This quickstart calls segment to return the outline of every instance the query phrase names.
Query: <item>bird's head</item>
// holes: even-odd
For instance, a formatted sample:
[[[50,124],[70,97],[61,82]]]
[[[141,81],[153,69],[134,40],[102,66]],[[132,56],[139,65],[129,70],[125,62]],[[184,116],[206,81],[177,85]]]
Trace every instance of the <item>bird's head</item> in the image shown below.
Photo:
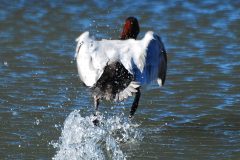
[[[139,33],[140,29],[139,30],[139,25],[138,20],[134,17],[128,17],[125,22],[121,36],[121,40],[129,39],[131,38],[136,39]]]

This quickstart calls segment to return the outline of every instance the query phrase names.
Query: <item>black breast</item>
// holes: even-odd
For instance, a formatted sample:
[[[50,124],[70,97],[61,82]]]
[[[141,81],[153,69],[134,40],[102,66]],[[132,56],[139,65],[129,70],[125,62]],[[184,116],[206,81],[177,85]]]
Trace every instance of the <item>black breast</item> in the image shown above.
[[[106,66],[103,73],[99,79],[96,84],[93,88],[93,96],[97,96],[99,98],[104,98],[108,100],[111,100],[115,98],[116,94],[120,92],[126,88],[130,83],[134,79],[132,74],[129,73],[121,63],[117,62],[111,64]]]

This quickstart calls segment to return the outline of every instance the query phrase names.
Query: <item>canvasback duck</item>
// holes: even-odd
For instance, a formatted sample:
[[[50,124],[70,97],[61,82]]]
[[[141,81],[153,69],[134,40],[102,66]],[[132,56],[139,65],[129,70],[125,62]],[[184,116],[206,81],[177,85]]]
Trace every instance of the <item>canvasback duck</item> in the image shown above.
[[[98,41],[87,32],[82,33],[76,40],[77,42],[76,53],[77,67],[80,78],[84,84],[92,89],[93,94],[95,111],[97,112],[100,100],[103,99],[115,101],[121,101],[135,94],[134,100],[132,104],[129,116],[131,118],[137,109],[141,93],[140,88],[141,86],[156,82],[160,86],[164,85],[167,69],[167,55],[163,44],[160,37],[155,33],[151,31],[146,32],[145,36],[140,40],[136,40],[140,29],[137,19],[133,17],[130,17],[126,19],[121,35],[120,40],[105,40],[105,39]]]

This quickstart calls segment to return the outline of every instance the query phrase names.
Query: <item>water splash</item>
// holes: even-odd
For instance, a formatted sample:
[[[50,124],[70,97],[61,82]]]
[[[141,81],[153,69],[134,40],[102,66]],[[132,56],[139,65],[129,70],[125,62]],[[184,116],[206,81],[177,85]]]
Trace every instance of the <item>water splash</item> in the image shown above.
[[[143,138],[140,131],[137,128],[139,125],[133,123],[126,119],[124,119],[123,115],[119,116],[114,116],[106,119],[103,115],[98,115],[98,120],[100,121],[99,126],[94,126],[93,121],[94,117],[92,116],[82,117],[78,111],[73,111],[66,119],[63,127],[61,136],[58,142],[51,144],[58,150],[56,154],[53,158],[57,160],[70,159],[81,159],[85,160],[94,159],[102,159],[100,160],[108,159],[112,159],[121,160],[126,159],[126,156],[121,149],[121,143],[132,143],[140,140]]]

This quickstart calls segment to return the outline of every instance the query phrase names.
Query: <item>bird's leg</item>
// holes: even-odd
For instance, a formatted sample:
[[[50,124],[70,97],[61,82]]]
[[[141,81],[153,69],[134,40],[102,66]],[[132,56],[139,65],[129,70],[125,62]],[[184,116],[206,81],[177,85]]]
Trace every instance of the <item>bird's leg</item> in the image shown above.
[[[141,95],[140,88],[141,87],[137,88],[137,90],[132,106],[130,112],[129,118],[132,118],[136,110],[137,110],[140,97]]]
[[[99,103],[99,98],[96,97],[98,96],[94,96],[94,112],[95,110],[94,116],[97,116],[98,107]]]
[[[93,121],[94,125],[97,126],[99,125],[99,120],[97,118],[97,113],[99,102],[99,98],[96,97],[98,96],[94,96],[94,111],[95,109],[94,113],[95,119]]]

